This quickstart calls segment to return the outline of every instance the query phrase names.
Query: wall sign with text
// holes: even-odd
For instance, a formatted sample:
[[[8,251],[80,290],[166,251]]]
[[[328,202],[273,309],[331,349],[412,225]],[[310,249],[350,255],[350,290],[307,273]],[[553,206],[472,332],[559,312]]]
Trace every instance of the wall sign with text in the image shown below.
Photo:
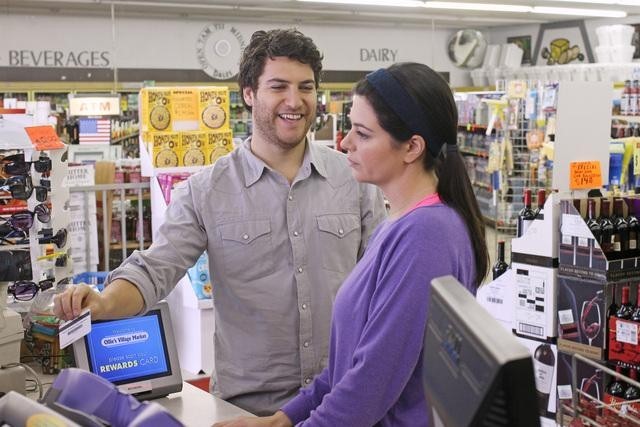
[[[237,74],[241,54],[246,44],[245,39],[241,32],[235,27],[222,24],[209,24],[202,30],[198,36],[196,44],[196,52],[199,63],[205,73],[215,79],[224,80],[229,79]]]
[[[19,50],[9,50],[5,58],[8,58],[9,66],[18,67],[49,67],[72,68],[109,68],[111,65],[110,52],[106,51],[90,50],[73,51],[53,50],[34,50],[23,49]]]

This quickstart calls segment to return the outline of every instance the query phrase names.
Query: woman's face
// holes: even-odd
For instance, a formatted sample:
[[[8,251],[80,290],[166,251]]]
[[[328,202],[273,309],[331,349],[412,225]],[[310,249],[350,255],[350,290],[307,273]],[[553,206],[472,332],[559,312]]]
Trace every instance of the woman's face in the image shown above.
[[[405,166],[403,159],[404,152],[399,144],[395,143],[391,135],[380,126],[373,108],[365,97],[354,95],[350,117],[352,128],[341,143],[342,148],[347,150],[347,159],[353,175],[357,181],[371,183],[383,187],[401,174]]]

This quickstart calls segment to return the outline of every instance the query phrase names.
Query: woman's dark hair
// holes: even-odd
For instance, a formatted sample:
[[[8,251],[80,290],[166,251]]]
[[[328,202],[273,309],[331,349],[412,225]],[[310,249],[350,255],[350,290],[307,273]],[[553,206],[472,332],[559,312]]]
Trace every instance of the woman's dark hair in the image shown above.
[[[278,57],[287,57],[309,65],[313,70],[316,88],[319,86],[323,57],[312,40],[297,30],[293,29],[276,29],[267,31],[262,30],[254,32],[248,45],[244,50],[240,62],[238,80],[240,92],[246,87],[250,87],[255,91],[257,90],[259,78],[263,71],[267,58],[272,59]],[[251,112],[251,106],[247,105],[242,96],[241,97],[246,108]]]
[[[441,150],[436,158],[426,148],[422,164],[426,171],[435,171],[438,180],[437,191],[443,202],[454,209],[463,219],[467,227],[474,251],[476,267],[476,286],[480,285],[487,273],[489,266],[489,258],[485,238],[485,226],[462,157],[458,151]],[[451,89],[440,75],[426,65],[415,63],[401,63],[390,66],[387,70],[401,85],[426,115],[424,119],[431,131],[440,141],[444,141],[448,144],[455,144],[457,139],[457,110]],[[388,105],[367,79],[363,79],[355,86],[355,94],[366,98],[373,108],[381,127],[391,135],[395,140],[404,142],[410,139],[414,134]]]

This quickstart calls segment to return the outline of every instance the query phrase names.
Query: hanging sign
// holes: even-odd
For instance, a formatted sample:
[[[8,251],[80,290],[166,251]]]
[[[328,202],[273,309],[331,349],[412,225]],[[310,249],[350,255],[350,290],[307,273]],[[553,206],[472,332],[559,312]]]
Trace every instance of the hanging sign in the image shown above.
[[[569,187],[571,190],[582,189],[594,189],[602,187],[602,179],[601,166],[599,161],[584,161],[580,162],[570,162],[570,178]]]
[[[112,96],[110,97],[74,97],[70,99],[69,106],[69,115],[74,116],[97,116],[120,115],[120,96]]]
[[[64,148],[64,145],[59,138],[54,128],[49,125],[44,125],[42,126],[25,127],[25,130],[34,147],[37,151],[41,151]]]

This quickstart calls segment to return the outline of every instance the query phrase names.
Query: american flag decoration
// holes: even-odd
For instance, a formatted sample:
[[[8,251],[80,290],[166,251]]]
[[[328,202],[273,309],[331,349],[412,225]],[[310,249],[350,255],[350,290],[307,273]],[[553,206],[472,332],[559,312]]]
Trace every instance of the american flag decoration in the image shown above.
[[[111,124],[110,119],[101,119],[81,118],[79,121],[79,144],[109,144],[111,140]]]

